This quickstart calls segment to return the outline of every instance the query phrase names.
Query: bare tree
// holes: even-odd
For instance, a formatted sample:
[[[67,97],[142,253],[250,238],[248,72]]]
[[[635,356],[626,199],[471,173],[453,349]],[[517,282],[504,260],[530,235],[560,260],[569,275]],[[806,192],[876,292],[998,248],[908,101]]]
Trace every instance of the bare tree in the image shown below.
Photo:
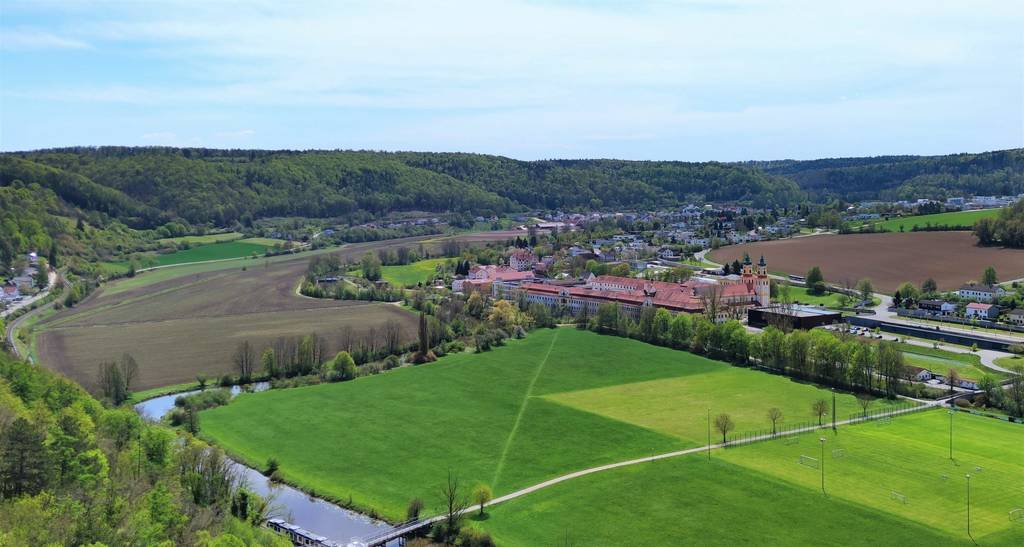
[[[449,469],[446,483],[441,486],[440,493],[445,511],[445,516],[444,520],[446,535],[446,540],[453,540],[457,535],[461,525],[461,521],[465,510],[470,506],[467,497],[460,490],[460,485],[458,480]]]
[[[858,394],[857,399],[858,404],[862,409],[863,414],[866,418],[868,409],[873,402],[874,398],[867,394]]]
[[[735,424],[729,414],[722,413],[716,417],[714,422],[716,430],[722,435],[722,443],[725,444],[727,440],[727,434],[735,428]]]
[[[954,393],[954,387],[960,384],[960,376],[956,369],[950,368],[948,371],[946,378],[949,389],[949,393],[952,394]]]
[[[123,353],[120,364],[121,370],[121,374],[123,379],[125,392],[130,392],[135,380],[138,375],[138,364],[132,355],[128,353]]]
[[[824,399],[818,399],[812,403],[812,413],[818,417],[819,425],[820,427],[822,424],[822,419],[824,415],[828,413],[829,407],[829,403]]]
[[[355,335],[353,327],[348,324],[340,329],[339,338],[339,351],[345,351],[351,353],[355,342]]]
[[[781,421],[783,417],[783,413],[778,407],[773,407],[768,410],[767,415],[772,424],[772,435],[775,435],[777,431],[777,424]]]
[[[233,362],[235,367],[239,374],[240,381],[244,383],[250,379],[256,367],[257,359],[255,350],[248,340],[244,340],[239,343],[233,356]]]
[[[385,351],[388,355],[395,355],[399,353],[401,344],[402,330],[401,326],[397,321],[389,319],[383,326],[382,338]]]
[[[716,283],[709,283],[698,288],[697,293],[702,305],[704,316],[713,323],[717,323],[718,317],[723,310],[725,304],[723,301],[723,289],[721,285]]]

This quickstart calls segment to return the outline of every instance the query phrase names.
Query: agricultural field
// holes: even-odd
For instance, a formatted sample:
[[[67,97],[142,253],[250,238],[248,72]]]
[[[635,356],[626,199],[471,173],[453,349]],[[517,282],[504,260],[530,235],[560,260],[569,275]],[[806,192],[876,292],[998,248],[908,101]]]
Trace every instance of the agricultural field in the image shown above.
[[[357,335],[390,320],[400,321],[410,341],[415,334],[415,315],[388,304],[312,299],[297,295],[296,289],[312,253],[331,252],[350,258],[378,248],[418,244],[415,240],[369,243],[244,262],[245,269],[236,261],[196,264],[157,270],[105,285],[79,306],[59,312],[38,324],[35,335],[41,362],[89,387],[94,385],[98,362],[117,358],[125,351],[131,352],[141,366],[136,388],[141,390],[192,381],[197,373],[220,374],[231,371],[231,354],[239,341],[248,339],[260,348],[278,337],[316,333],[326,338],[329,350],[334,350],[342,328],[351,327]]]
[[[844,545],[973,545],[966,532],[966,474],[971,474],[971,531],[978,545],[1019,545],[1024,539],[1024,521],[1010,521],[1010,511],[1024,506],[1024,426],[960,413],[954,417],[954,461],[948,460],[949,416],[939,409],[894,418],[887,426],[880,421],[841,427],[838,432],[805,434],[795,440],[777,440],[712,452],[710,463],[702,453],[587,475],[490,508],[488,518],[471,523],[491,532],[497,544],[512,546],[563,544],[566,537],[576,545],[645,544],[692,544],[697,537],[701,545],[792,545],[840,543]],[[826,495],[821,494],[822,467],[823,463]],[[825,437],[824,450],[818,438]]]
[[[431,510],[437,509],[436,489],[450,468],[465,484],[486,483],[500,495],[573,470],[705,444],[707,432],[707,411],[732,414],[738,433],[770,428],[765,412],[772,406],[782,409],[789,423],[812,421],[811,402],[832,395],[827,391],[779,376],[735,367],[684,352],[569,328],[536,331],[493,352],[451,355],[433,364],[404,368],[350,382],[240,396],[228,406],[202,412],[202,434],[254,466],[262,467],[270,456],[278,459],[285,479],[335,499],[348,500],[398,521],[411,497],[420,496]],[[859,410],[853,395],[838,394],[838,414],[844,417]]]
[[[200,245],[171,253],[153,255],[145,257],[143,265],[147,267],[155,267],[207,261],[240,258],[252,256],[263,256],[266,252],[268,246],[244,241],[229,241],[229,242]]]
[[[968,230],[972,229],[976,221],[983,218],[995,218],[1001,209],[1000,208],[942,213],[897,218],[881,221],[867,221],[878,229],[892,232],[911,231],[916,227],[923,228],[929,225],[934,226],[946,226]]]
[[[967,281],[980,278],[983,269],[991,264],[1003,280],[1024,277],[1024,249],[1010,249],[977,246],[975,237],[970,232],[916,232],[901,233],[826,235],[794,238],[722,247],[712,253],[711,259],[717,262],[741,260],[746,252],[753,257],[764,255],[770,271],[804,275],[814,266],[820,267],[827,282],[843,284],[848,280],[852,283],[863,277],[872,279],[877,290],[891,294],[902,282],[910,281],[918,285],[929,277],[935,279],[940,290],[954,290]]]
[[[413,286],[421,282],[425,282],[432,278],[438,265],[444,263],[449,259],[441,258],[422,260],[404,265],[397,265],[381,266],[381,273],[382,279],[395,287]],[[361,270],[353,270],[349,272],[352,275],[361,275]]]

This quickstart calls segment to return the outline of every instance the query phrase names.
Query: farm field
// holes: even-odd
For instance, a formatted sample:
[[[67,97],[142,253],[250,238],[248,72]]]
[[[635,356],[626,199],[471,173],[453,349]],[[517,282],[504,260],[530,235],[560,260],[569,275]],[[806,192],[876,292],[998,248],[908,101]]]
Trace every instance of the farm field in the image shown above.
[[[771,271],[803,275],[814,266],[820,267],[827,282],[840,283],[866,278],[872,279],[877,290],[892,293],[902,282],[910,281],[917,285],[929,277],[935,279],[940,290],[954,290],[968,280],[978,279],[986,266],[992,265],[1003,279],[1024,277],[1024,249],[1009,249],[977,246],[974,236],[968,232],[915,232],[911,233],[895,233],[811,236],[722,247],[712,253],[711,259],[717,262],[741,260],[746,252],[755,257],[764,255]]]
[[[240,241],[227,241],[229,242],[206,244],[193,247],[189,249],[147,257],[144,263],[146,267],[165,266],[195,262],[249,257],[254,255],[263,257],[268,246],[259,244]]]
[[[990,209],[952,212],[896,218],[879,222],[871,221],[866,222],[880,229],[893,232],[905,231],[910,232],[914,227],[941,226],[958,227],[969,230],[973,228],[974,223],[981,218],[995,218],[1001,209],[996,208]]]
[[[733,413],[739,432],[766,429],[770,424],[764,416],[770,406],[782,407],[792,422],[812,420],[811,401],[830,396],[829,392],[779,376],[738,368],[683,352],[567,328],[539,331],[486,354],[467,353],[445,357],[437,363],[405,368],[351,382],[241,396],[229,405],[202,413],[202,434],[258,468],[270,457],[278,458],[285,479],[335,499],[352,500],[360,507],[375,509],[391,519],[400,519],[410,497],[418,496],[436,510],[436,489],[450,468],[465,484],[487,483],[498,496],[572,470],[699,445],[706,441],[707,411]],[[856,411],[852,395],[838,395],[840,416]],[[338,447],[358,447],[338,457]]]
[[[948,415],[939,409],[895,418],[888,426],[873,422],[840,428],[837,436],[830,432],[801,435],[796,445],[782,439],[713,452],[710,463],[700,454],[612,470],[569,481],[489,509],[489,518],[473,524],[489,531],[500,545],[516,546],[561,544],[566,536],[576,545],[691,544],[698,537],[701,545],[801,545],[839,543],[846,545],[972,545],[966,533],[966,473],[971,473],[971,530],[979,545],[1019,545],[1024,539],[1024,522],[1009,521],[1009,510],[1024,506],[1024,426],[958,413],[954,418],[954,465],[948,458]],[[820,468],[798,464],[802,454],[821,459],[820,435],[825,437],[825,497],[820,491]],[[821,538],[843,538],[832,543]]]
[[[427,259],[404,265],[396,265],[382,266],[381,271],[382,279],[386,281],[393,286],[398,287],[402,287],[414,285],[418,283],[427,281],[434,275],[437,265],[442,264],[448,260],[444,258],[436,258],[434,259]],[[360,270],[351,270],[350,275],[361,275]]]
[[[94,385],[98,362],[117,358],[129,349],[141,366],[136,389],[141,390],[192,381],[196,373],[221,374],[231,370],[230,356],[239,340],[248,339],[259,346],[282,336],[316,332],[328,339],[328,350],[335,351],[341,328],[352,326],[356,336],[391,319],[401,322],[408,338],[415,336],[415,316],[397,306],[307,298],[295,293],[312,255],[333,253],[345,260],[356,260],[366,252],[408,246],[434,247],[422,237],[354,244],[256,260],[212,262],[159,269],[104,285],[73,309],[63,310],[39,322],[34,335],[42,365],[65,373],[88,387]],[[474,238],[485,242],[487,234],[477,234]]]

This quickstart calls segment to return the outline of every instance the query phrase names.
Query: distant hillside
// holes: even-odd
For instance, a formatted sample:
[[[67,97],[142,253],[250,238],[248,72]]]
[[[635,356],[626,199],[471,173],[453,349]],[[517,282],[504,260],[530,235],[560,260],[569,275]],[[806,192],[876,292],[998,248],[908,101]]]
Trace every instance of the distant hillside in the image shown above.
[[[796,204],[806,198],[792,181],[743,166],[714,163],[650,162],[599,160],[524,162],[496,156],[463,154],[397,153],[346,151],[232,151],[199,149],[105,147],[48,150],[0,155],[0,185],[19,180],[51,188],[63,199],[85,209],[99,209],[138,227],[152,227],[177,217],[193,223],[231,224],[241,219],[280,216],[337,217],[356,213],[378,215],[393,211],[454,212],[485,215],[530,209],[646,208],[664,206],[690,201],[729,200],[764,206]]]
[[[947,197],[966,195],[1010,195],[1024,192],[1024,148],[973,154],[958,154],[942,156],[886,156],[862,158],[842,158],[801,161],[788,160],[765,162],[750,162],[743,164],[758,168],[769,174],[782,176],[794,181],[816,201],[834,197],[849,200],[878,199],[891,200],[925,198],[943,199]]]
[[[97,212],[135,228],[153,228],[180,218],[190,223],[228,226],[260,218],[283,216],[370,218],[396,211],[450,212],[465,215],[487,215],[534,209],[590,210],[599,209],[649,209],[691,202],[728,201],[757,206],[791,206],[808,200],[940,197],[967,194],[1003,194],[1024,192],[1024,149],[930,157],[901,156],[737,163],[600,160],[558,160],[524,161],[481,154],[350,151],[284,151],[103,147],[58,149],[0,154],[0,187],[20,182],[48,187],[65,202],[85,212]]]

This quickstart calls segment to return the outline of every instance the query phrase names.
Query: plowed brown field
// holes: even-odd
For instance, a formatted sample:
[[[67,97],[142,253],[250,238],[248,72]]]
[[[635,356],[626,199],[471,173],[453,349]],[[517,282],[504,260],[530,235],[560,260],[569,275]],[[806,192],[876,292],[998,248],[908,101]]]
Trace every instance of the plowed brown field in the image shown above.
[[[908,281],[918,285],[930,276],[936,281],[940,290],[956,289],[965,282],[979,279],[987,266],[994,266],[1001,280],[1024,278],[1024,250],[977,246],[975,237],[970,232],[911,232],[895,233],[809,236],[723,247],[711,253],[710,259],[719,263],[741,259],[746,252],[756,261],[763,254],[770,272],[803,275],[814,266],[819,266],[828,282],[842,285],[847,279],[854,283],[861,278],[871,278],[877,290],[891,294],[901,283]]]

